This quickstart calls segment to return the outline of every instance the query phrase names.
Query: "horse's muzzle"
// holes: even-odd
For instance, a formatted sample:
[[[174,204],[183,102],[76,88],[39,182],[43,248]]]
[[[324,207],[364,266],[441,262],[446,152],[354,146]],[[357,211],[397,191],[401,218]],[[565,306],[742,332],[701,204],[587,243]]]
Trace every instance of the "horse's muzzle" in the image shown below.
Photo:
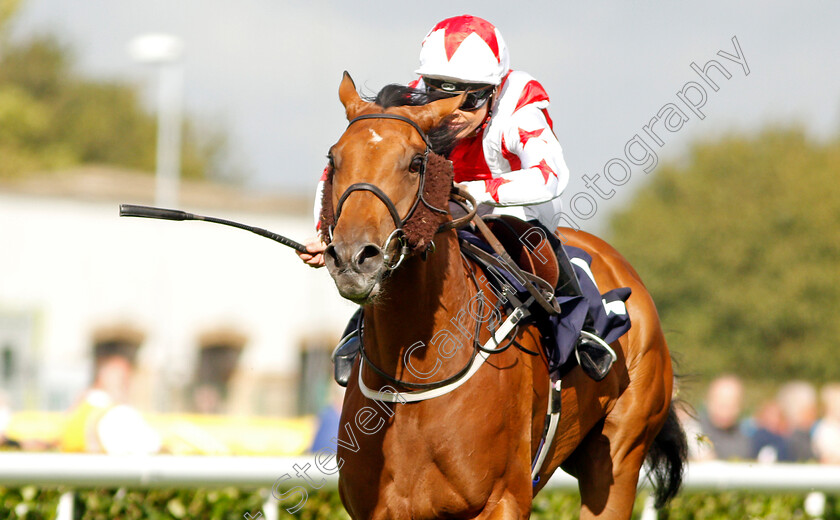
[[[386,269],[384,255],[380,247],[372,243],[348,243],[336,240],[325,249],[325,261],[327,268],[335,282],[341,296],[357,303],[363,303],[374,296],[383,273]]]

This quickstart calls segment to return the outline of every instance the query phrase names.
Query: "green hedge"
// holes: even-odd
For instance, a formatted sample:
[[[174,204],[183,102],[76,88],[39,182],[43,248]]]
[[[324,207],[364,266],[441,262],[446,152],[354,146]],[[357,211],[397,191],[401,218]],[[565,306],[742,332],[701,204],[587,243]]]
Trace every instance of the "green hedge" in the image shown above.
[[[255,516],[264,503],[267,491],[245,491],[234,488],[207,490],[112,490],[97,489],[77,490],[75,494],[75,518],[82,520],[151,520],[170,519],[243,520],[246,512]],[[731,520],[736,519],[803,520],[810,518],[804,511],[804,495],[792,494],[765,495],[729,492],[709,494],[683,494],[673,501],[669,509],[660,513],[660,520]],[[10,489],[0,487],[0,517],[27,520],[54,519],[62,489],[44,489],[29,487]],[[573,520],[578,518],[579,499],[577,495],[563,492],[543,492],[534,500],[532,520]],[[337,491],[326,491],[311,494],[304,507],[293,516],[282,510],[279,518],[311,520],[345,520],[349,517],[342,509]],[[840,497],[829,495],[823,520],[840,520]],[[634,518],[639,519],[645,498],[640,495],[635,507]]]

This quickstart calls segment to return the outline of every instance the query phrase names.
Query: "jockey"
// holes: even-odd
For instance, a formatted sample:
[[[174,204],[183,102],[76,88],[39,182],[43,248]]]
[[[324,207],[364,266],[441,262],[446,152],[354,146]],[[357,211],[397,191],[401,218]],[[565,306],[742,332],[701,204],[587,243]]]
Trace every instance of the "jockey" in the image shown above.
[[[457,136],[459,140],[447,158],[453,162],[455,181],[466,187],[481,207],[479,212],[512,215],[542,228],[556,250],[561,274],[557,293],[566,296],[581,296],[579,283],[561,243],[553,233],[559,222],[561,210],[560,196],[569,179],[569,172],[564,160],[562,149],[553,132],[553,123],[547,111],[549,99],[543,87],[526,72],[510,70],[508,50],[500,33],[492,24],[478,17],[463,15],[444,20],[436,25],[426,36],[422,43],[417,80],[409,83],[410,87],[454,96],[467,92],[465,102],[454,114],[454,123],[463,126]],[[607,374],[616,358],[612,349],[598,337],[589,317],[576,347],[578,358],[584,371],[595,380],[602,380]],[[307,243],[308,254],[298,253],[302,260],[312,266],[324,266],[323,252],[326,246],[316,237]],[[336,352],[350,350],[356,321],[351,319],[350,335],[343,340]],[[315,215],[318,220],[323,179],[316,197]]]

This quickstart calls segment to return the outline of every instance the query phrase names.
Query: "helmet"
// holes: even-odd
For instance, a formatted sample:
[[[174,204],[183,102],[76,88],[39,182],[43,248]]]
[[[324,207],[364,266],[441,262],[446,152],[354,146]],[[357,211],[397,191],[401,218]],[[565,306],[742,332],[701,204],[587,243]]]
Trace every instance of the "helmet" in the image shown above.
[[[423,41],[420,56],[420,66],[415,72],[422,76],[459,82],[499,85],[510,70],[508,51],[500,32],[489,22],[481,18],[468,15],[463,15],[441,21],[429,32]]]

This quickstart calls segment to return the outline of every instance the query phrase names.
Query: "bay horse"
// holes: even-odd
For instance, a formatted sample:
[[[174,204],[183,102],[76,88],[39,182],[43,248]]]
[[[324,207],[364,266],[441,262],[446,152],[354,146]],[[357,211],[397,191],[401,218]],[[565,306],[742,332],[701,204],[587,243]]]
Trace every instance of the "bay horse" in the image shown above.
[[[363,355],[356,360],[344,400],[337,452],[340,497],[353,519],[528,519],[533,498],[559,466],[579,481],[582,519],[629,519],[636,495],[640,470],[647,458],[660,507],[678,492],[685,460],[685,438],[671,403],[673,376],[671,361],[654,303],[636,272],[622,256],[602,240],[584,232],[560,228],[566,243],[586,250],[593,257],[591,268],[602,291],[624,286],[633,289],[627,304],[633,327],[612,345],[619,358],[606,378],[596,383],[575,366],[562,380],[562,413],[557,433],[536,480],[530,470],[544,429],[550,380],[543,358],[524,353],[541,349],[538,331],[529,323],[513,332],[518,346],[492,355],[463,385],[442,396],[404,404],[375,402],[364,395],[360,380],[367,388],[387,388],[404,396],[433,380],[453,379],[474,358],[473,348],[432,349],[435,333],[451,326],[452,320],[480,290],[493,299],[487,280],[475,280],[476,266],[461,255],[455,230],[438,226],[452,219],[440,206],[447,200],[452,177],[444,180],[446,197],[433,196],[429,185],[442,182],[423,170],[429,160],[429,132],[442,126],[461,103],[461,96],[412,105],[384,106],[361,98],[346,71],[338,92],[350,125],[329,152],[330,168],[323,201],[321,230],[329,244],[325,252],[326,266],[342,296],[363,306]],[[411,224],[427,230],[412,238],[399,235]],[[481,328],[482,344],[491,333]]]

